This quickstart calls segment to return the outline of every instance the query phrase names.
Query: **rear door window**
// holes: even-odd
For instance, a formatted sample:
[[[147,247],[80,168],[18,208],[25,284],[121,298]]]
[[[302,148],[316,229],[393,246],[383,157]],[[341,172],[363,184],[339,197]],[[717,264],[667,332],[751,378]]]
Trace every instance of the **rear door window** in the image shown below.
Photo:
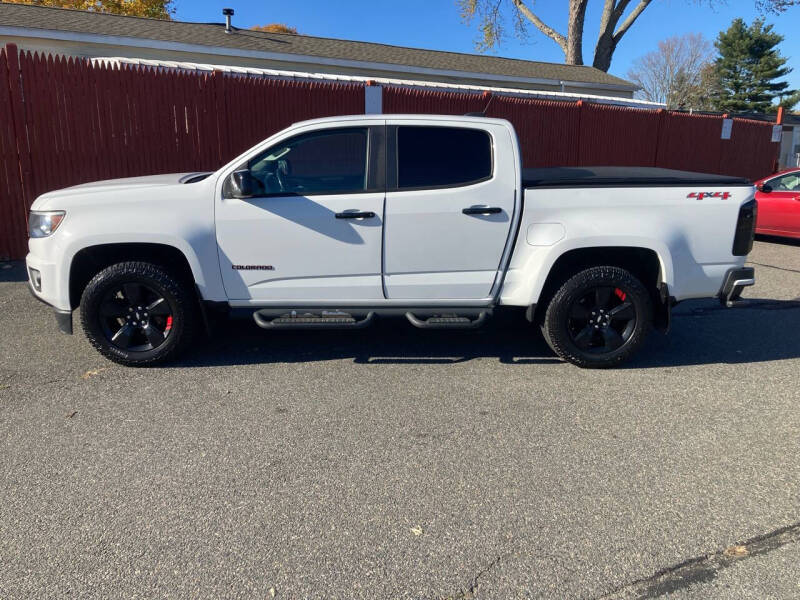
[[[489,179],[492,175],[492,145],[490,135],[485,130],[451,127],[399,126],[397,134],[398,189],[418,189],[465,186]]]

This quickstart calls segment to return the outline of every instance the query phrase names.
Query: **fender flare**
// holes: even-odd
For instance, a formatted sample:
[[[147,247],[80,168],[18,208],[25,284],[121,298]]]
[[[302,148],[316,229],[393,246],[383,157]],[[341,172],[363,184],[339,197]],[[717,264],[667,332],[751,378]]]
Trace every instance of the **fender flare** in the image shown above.
[[[549,251],[540,263],[530,291],[528,305],[538,303],[546,282],[550,276],[557,262],[571,252],[583,250],[599,249],[644,250],[653,252],[658,260],[659,265],[658,284],[665,284],[670,288],[674,286],[674,269],[672,255],[667,245],[663,242],[647,238],[634,237],[616,238],[612,242],[607,238],[597,237],[566,240],[551,247]]]

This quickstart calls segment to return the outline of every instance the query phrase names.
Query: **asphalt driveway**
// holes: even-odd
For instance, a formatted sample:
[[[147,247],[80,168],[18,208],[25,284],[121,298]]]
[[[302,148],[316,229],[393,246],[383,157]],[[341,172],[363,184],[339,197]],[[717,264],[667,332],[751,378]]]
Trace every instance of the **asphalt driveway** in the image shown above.
[[[0,265],[0,598],[108,597],[385,598],[798,598],[800,588],[800,245],[759,241],[751,257],[758,281],[742,307],[727,311],[711,300],[677,306],[671,335],[653,334],[637,361],[615,371],[586,371],[558,361],[536,333],[512,319],[480,332],[427,332],[396,320],[359,332],[264,332],[247,322],[231,323],[175,367],[130,370],[102,360],[81,335],[58,335],[50,310],[29,297],[19,265]]]

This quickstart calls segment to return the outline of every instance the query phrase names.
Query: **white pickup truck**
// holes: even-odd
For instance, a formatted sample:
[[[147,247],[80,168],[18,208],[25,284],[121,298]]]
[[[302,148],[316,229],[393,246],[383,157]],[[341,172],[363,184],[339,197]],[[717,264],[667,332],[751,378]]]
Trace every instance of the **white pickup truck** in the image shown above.
[[[126,365],[148,365],[175,357],[216,313],[245,314],[264,329],[359,328],[382,316],[404,316],[418,328],[474,328],[482,325],[501,309],[523,309],[557,355],[582,367],[613,367],[629,357],[641,344],[651,326],[667,330],[671,305],[686,298],[717,297],[729,306],[754,279],[753,270],[744,266],[753,238],[756,210],[753,185],[741,178],[648,168],[600,167],[524,169],[515,132],[509,121],[479,117],[383,115],[328,118],[298,123],[260,143],[215,172],[151,176],[92,183],[46,193],[36,200],[30,213],[28,271],[32,294],[54,307],[61,331],[72,333],[72,311],[80,306],[82,327],[92,344],[107,358]]]

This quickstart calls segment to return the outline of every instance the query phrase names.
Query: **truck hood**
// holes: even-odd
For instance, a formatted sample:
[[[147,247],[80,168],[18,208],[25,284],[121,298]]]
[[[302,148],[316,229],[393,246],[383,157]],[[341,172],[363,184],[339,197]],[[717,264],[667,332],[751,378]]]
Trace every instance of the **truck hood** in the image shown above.
[[[125,191],[138,191],[150,188],[178,185],[190,182],[210,173],[204,172],[190,172],[184,173],[167,174],[105,180],[82,184],[48,192],[38,197],[32,206],[32,210],[41,210],[47,208],[57,208],[52,202],[66,200],[76,196],[85,197],[91,195],[104,194],[104,201],[110,199],[106,194],[115,194]]]

